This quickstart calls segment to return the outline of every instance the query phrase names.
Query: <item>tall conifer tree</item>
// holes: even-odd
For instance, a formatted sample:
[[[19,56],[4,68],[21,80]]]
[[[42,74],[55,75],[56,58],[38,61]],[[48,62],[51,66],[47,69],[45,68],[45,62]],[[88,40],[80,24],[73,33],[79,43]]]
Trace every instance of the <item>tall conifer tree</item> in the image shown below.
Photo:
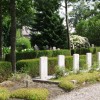
[[[31,40],[32,45],[38,44],[37,45],[40,47],[38,48],[44,49],[41,47],[48,45],[50,47],[56,46],[57,47],[62,48],[66,48],[67,46],[67,42],[65,28],[63,24],[61,23],[63,23],[63,19],[61,18],[60,18],[58,10],[60,6],[60,1],[62,0],[34,0],[34,6],[36,10],[34,22],[32,25],[32,29],[33,33],[31,37],[32,37]],[[39,32],[42,34],[35,34],[35,32]]]

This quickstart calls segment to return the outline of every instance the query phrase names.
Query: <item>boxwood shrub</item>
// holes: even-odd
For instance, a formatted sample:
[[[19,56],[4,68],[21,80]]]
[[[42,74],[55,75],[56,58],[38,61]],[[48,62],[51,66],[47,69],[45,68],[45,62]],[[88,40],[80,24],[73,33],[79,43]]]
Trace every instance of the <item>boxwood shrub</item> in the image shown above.
[[[11,64],[10,62],[6,62],[2,61],[1,63],[0,61],[0,82],[1,82],[7,79],[10,75],[12,71]]]
[[[26,72],[33,77],[35,77],[39,75],[39,59],[29,59],[25,60],[21,60],[17,62],[16,67],[17,65],[17,70],[19,71]],[[53,58],[48,58],[48,71],[49,75],[50,75],[55,73],[55,69],[57,68],[55,68],[58,64],[58,58],[56,57],[51,57]],[[72,69],[73,71],[72,65],[73,67],[73,57],[71,56],[69,56],[65,58],[65,63],[66,61],[65,66],[66,64],[66,69],[71,71]],[[85,55],[81,55],[80,58],[80,69],[86,69],[87,65],[86,67],[86,61],[85,60],[86,56]]]
[[[56,56],[63,54],[61,55],[69,56],[70,55],[70,51],[68,50],[54,50],[56,51],[52,50],[40,50],[38,51],[24,52],[22,52],[16,53],[16,60],[19,61],[17,60],[27,59],[31,59],[38,58],[42,56],[53,57],[58,57]],[[10,59],[10,54],[6,54],[5,59],[5,61],[10,61],[10,60],[9,57]]]

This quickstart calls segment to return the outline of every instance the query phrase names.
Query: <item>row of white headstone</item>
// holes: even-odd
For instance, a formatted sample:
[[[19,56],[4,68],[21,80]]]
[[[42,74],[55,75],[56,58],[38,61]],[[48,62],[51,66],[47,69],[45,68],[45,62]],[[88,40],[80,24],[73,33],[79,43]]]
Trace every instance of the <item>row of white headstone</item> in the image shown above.
[[[45,80],[49,79],[48,78],[48,57],[40,57],[40,79]],[[73,72],[76,73],[79,71],[79,54],[73,54]],[[87,70],[90,70],[92,66],[92,53],[86,53],[86,64],[88,68]],[[65,56],[63,55],[59,55],[58,58],[58,66],[61,68],[65,68]],[[100,68],[100,52],[98,52],[98,66],[96,67]]]

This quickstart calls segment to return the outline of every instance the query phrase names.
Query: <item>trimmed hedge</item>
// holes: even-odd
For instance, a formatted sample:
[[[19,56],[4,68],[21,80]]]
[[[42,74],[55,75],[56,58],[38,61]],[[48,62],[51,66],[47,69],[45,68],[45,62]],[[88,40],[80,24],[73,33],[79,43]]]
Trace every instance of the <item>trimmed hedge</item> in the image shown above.
[[[26,72],[33,77],[35,77],[39,75],[39,59],[30,59],[26,60],[21,60],[17,62],[16,67],[17,65],[17,70],[24,72]],[[58,58],[56,57],[52,58],[49,58],[48,61],[48,71],[49,75],[50,75],[55,73],[55,69],[57,68],[55,68],[58,64]],[[65,58],[66,62],[65,60],[66,64],[65,62],[66,68],[66,69],[72,71],[70,70],[74,70],[72,69],[73,63],[73,57],[71,56],[69,56]],[[81,55],[80,58],[80,69],[86,69],[87,65],[86,67],[86,56],[85,55]]]
[[[16,98],[28,100],[47,100],[49,93],[50,92],[46,89],[40,88],[34,89],[36,88],[20,88],[22,89],[18,89],[12,92],[11,94],[11,98]]]
[[[86,53],[91,52],[93,54],[97,54],[95,53],[100,52],[100,47],[96,47],[92,48],[93,47],[89,48],[84,48],[72,49],[71,51],[71,55],[74,55],[72,54],[77,53],[81,55],[85,55]]]
[[[96,52],[100,52],[100,47],[94,47],[96,48]]]
[[[39,59],[30,59],[26,60],[21,60],[16,63],[17,69],[19,71],[27,73],[33,77],[35,77],[39,75]],[[55,70],[55,66],[57,65],[57,58],[49,58],[48,61],[49,59],[48,67],[49,65],[48,72],[50,74],[54,74]]]
[[[35,77],[39,75],[39,59],[30,59],[28,60],[21,60],[16,63],[17,71],[21,71],[22,72],[27,73],[33,77]]]
[[[79,49],[72,49],[71,51],[71,55],[73,55],[75,53],[82,55],[84,55],[89,52],[93,53],[91,54],[96,54],[97,52],[97,50],[95,49],[98,49],[99,52],[99,49],[97,48],[77,48]]]
[[[0,62],[0,82],[4,81],[5,80],[10,76],[12,71],[11,64],[10,62],[2,62],[4,61]]]
[[[42,56],[53,57],[57,57],[55,56],[62,55],[69,56],[70,55],[70,51],[68,50],[54,50],[56,51],[52,50],[38,50],[40,51],[36,51],[26,52],[16,53],[16,60],[19,61],[17,60],[27,59],[31,59],[38,58]],[[6,54],[5,59],[5,61],[10,61],[10,54]]]

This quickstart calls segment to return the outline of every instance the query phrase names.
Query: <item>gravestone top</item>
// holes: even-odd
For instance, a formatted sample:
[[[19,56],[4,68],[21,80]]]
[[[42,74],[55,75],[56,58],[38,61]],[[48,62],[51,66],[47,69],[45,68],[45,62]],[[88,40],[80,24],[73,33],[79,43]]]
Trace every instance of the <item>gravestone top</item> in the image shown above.
[[[56,47],[53,47],[53,50],[56,50]]]
[[[39,50],[39,47],[35,44],[34,48],[35,50]]]

